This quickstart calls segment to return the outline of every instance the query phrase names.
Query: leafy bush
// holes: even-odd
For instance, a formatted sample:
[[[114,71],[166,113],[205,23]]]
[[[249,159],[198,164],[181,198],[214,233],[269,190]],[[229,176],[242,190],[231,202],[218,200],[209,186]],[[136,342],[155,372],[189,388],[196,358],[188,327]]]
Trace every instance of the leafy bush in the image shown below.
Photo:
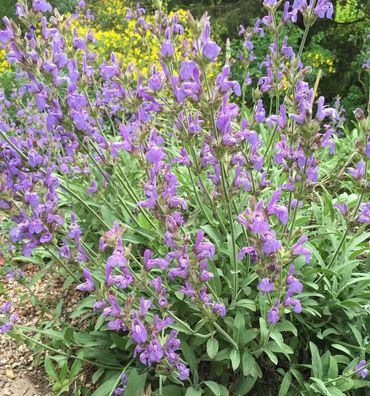
[[[0,131],[0,204],[9,230],[5,261],[34,261],[45,271],[61,272],[65,278],[65,288],[73,284],[81,293],[81,300],[70,317],[81,321],[79,327],[60,323],[52,328],[30,329],[17,325],[17,316],[10,304],[1,307],[1,331],[48,352],[44,364],[57,395],[70,391],[83,365],[97,366],[92,378],[97,390],[75,387],[74,393],[94,396],[129,395],[245,395],[249,393],[289,395],[338,395],[367,393],[367,367],[370,278],[368,272],[370,204],[368,200],[369,119],[361,109],[356,110],[356,128],[341,138],[343,115],[338,102],[335,107],[325,106],[324,96],[317,97],[318,77],[312,89],[305,80],[311,71],[301,65],[304,44],[310,28],[317,19],[332,16],[332,4],[327,0],[308,6],[303,2],[287,5],[283,15],[277,11],[280,4],[271,0],[264,2],[267,15],[252,28],[241,28],[243,43],[241,61],[247,73],[254,58],[258,35],[272,33],[273,43],[267,48],[258,81],[243,78],[242,86],[231,78],[230,48],[225,49],[226,63],[219,74],[215,66],[221,49],[212,38],[207,14],[197,21],[189,15],[182,20],[159,9],[150,19],[140,7],[128,12],[145,47],[147,34],[157,43],[159,64],[140,71],[112,53],[109,61],[95,57],[92,35],[79,36],[74,17],[50,16],[51,6],[44,0],[35,0],[30,10],[21,2],[17,10],[22,28],[7,20],[0,36],[10,63],[16,67],[20,86],[9,96],[1,94]],[[307,25],[297,53],[291,48],[283,26],[294,21],[299,12]]]

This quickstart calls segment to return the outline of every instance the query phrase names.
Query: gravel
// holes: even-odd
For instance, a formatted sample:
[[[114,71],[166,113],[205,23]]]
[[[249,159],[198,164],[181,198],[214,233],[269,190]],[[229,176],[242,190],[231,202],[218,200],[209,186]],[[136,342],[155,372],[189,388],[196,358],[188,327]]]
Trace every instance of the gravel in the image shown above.
[[[50,389],[50,385],[42,366],[36,367],[35,361],[36,355],[25,344],[17,343],[8,336],[0,335],[0,396],[52,396],[53,394]],[[30,291],[18,281],[12,279],[8,282],[4,282],[4,291],[0,295],[0,306],[6,301],[11,301],[15,310],[19,316],[19,324],[33,327],[37,327],[39,323],[52,319],[52,314],[58,302],[66,296],[68,296],[68,306],[63,305],[61,316],[65,321],[79,299],[79,294],[75,294],[75,288],[73,287],[66,291],[63,290],[63,278],[54,275],[52,277],[47,275],[41,280],[38,280],[31,288],[32,293],[44,304],[49,307],[48,311],[44,313],[40,305],[33,305],[30,300]],[[38,269],[34,264],[27,264],[26,266],[22,266],[26,279],[30,279],[37,273]],[[41,362],[44,360],[37,359]]]

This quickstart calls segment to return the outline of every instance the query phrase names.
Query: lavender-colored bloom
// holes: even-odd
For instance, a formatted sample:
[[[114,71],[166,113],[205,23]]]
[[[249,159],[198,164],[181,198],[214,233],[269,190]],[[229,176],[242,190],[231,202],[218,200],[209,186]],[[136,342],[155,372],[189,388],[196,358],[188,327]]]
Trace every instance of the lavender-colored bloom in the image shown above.
[[[146,270],[148,271],[154,267],[158,267],[162,269],[167,269],[169,265],[169,263],[167,259],[158,258],[154,259],[151,258],[153,253],[148,249],[147,248],[144,252],[144,265]]]
[[[147,331],[143,323],[138,319],[137,314],[135,311],[132,313],[133,319],[131,328],[132,336],[133,340],[138,344],[145,343],[147,340],[148,336]]]
[[[189,378],[190,372],[190,370],[186,365],[182,363],[178,363],[177,366],[177,368],[179,372],[179,379],[183,381],[184,381]]]
[[[288,295],[285,300],[284,302],[285,306],[293,306],[294,308],[294,312],[297,313],[301,313],[302,311],[302,309],[300,301],[298,299],[294,299],[292,298]]]
[[[356,168],[351,168],[353,167],[348,168],[348,172],[356,179],[360,179],[364,177],[365,174],[366,164],[364,160],[360,160],[357,164]]]
[[[320,18],[322,19],[326,17],[326,18],[331,19],[333,15],[334,9],[333,5],[330,0],[318,0],[318,1],[314,9],[314,13]]]
[[[90,271],[86,268],[83,269],[83,274],[86,280],[86,282],[77,286],[76,289],[82,291],[87,291],[91,292],[95,290],[95,289],[92,276]]]
[[[266,116],[266,112],[263,106],[263,103],[261,99],[259,101],[258,99],[257,105],[255,111],[254,118],[257,123],[261,123],[265,120]]]
[[[246,254],[252,255],[251,256],[252,263],[256,261],[258,257],[256,251],[253,247],[242,247],[239,253],[238,258],[241,260],[243,260]]]
[[[274,324],[278,322],[279,320],[279,312],[280,302],[281,301],[277,300],[276,301],[272,308],[268,311],[267,318],[269,323]]]
[[[282,224],[286,224],[288,220],[288,209],[286,206],[282,205],[277,205],[277,201],[279,201],[281,197],[281,191],[275,191],[272,195],[271,199],[269,203],[266,208],[267,210],[268,215],[270,215],[275,214],[282,223]]]
[[[282,245],[280,241],[275,238],[275,234],[274,232],[270,232],[265,234],[264,234],[262,238],[263,239],[262,252],[267,255],[275,253],[280,249]]]
[[[201,40],[203,51],[203,56],[205,56],[208,60],[212,61],[216,59],[221,49],[210,37],[210,23],[207,21],[202,32]]]
[[[158,362],[161,360],[164,355],[164,353],[161,345],[157,338],[153,335],[153,336],[147,348],[149,365],[153,363]]]
[[[45,0],[33,0],[32,8],[36,11],[39,11],[43,13],[52,11],[52,6]]]
[[[213,312],[217,314],[221,317],[225,317],[226,315],[226,308],[224,304],[220,303],[213,303],[210,305],[212,312]]]
[[[175,53],[174,46],[171,40],[171,33],[170,28],[167,28],[165,34],[165,41],[161,44],[160,51],[161,56],[166,57],[172,57],[174,54]]]
[[[12,306],[12,303],[10,301],[6,301],[0,308],[0,313],[4,314],[9,312]]]
[[[269,293],[273,291],[275,289],[274,282],[273,284],[269,278],[263,278],[259,283],[257,287],[261,292]]]
[[[140,309],[139,314],[141,318],[145,317],[149,310],[152,306],[152,304],[150,300],[147,300],[143,297],[141,297],[140,300]]]
[[[288,286],[288,291],[287,295],[290,296],[297,293],[301,293],[303,289],[303,285],[302,284],[298,279],[294,277],[295,269],[294,264],[289,267],[288,275],[286,281],[286,282]]]
[[[324,104],[325,98],[322,96],[320,96],[317,102],[317,109],[316,118],[320,121],[327,117],[330,117],[334,119],[337,118],[337,113],[335,109],[333,108],[325,108]]]
[[[359,213],[358,220],[360,223],[370,223],[370,202],[366,203],[363,203],[360,207]]]
[[[108,329],[114,331],[118,331],[120,330],[125,331],[126,329],[125,325],[123,323],[122,319],[118,318],[117,319],[111,320],[107,323],[107,325]]]
[[[348,207],[347,207],[346,203],[342,203],[338,202],[337,203],[333,205],[333,207],[339,210],[343,215],[347,215],[348,211]]]
[[[4,335],[13,328],[13,326],[11,322],[6,322],[4,325],[0,326],[0,334]]]
[[[295,255],[303,255],[305,258],[305,262],[308,263],[310,262],[311,258],[311,254],[310,250],[302,246],[303,244],[307,242],[308,238],[307,236],[301,236],[297,242],[293,245],[292,250],[292,254]]]
[[[203,242],[204,236],[204,232],[201,230],[197,231],[196,240],[194,247],[194,250],[196,254],[196,259],[201,260],[207,257],[211,259],[214,257],[215,253],[215,248],[213,244],[209,242]]]
[[[368,374],[368,369],[364,366],[367,366],[367,364],[366,360],[361,360],[356,366],[354,370],[358,372],[359,372],[359,374],[362,379],[366,378]]]

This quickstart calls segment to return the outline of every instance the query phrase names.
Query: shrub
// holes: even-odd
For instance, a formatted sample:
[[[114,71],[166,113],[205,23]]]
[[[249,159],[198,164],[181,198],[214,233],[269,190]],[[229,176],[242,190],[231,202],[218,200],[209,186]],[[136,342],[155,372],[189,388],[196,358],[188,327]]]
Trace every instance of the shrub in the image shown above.
[[[334,107],[325,106],[325,98],[316,96],[319,78],[312,89],[305,79],[311,70],[300,63],[309,28],[319,18],[332,17],[332,4],[325,0],[308,6],[303,2],[286,5],[283,15],[276,12],[281,2],[265,1],[266,16],[252,28],[242,28],[245,68],[254,57],[254,37],[268,31],[274,35],[249,105],[242,100],[253,82],[247,78],[242,86],[232,79],[229,53],[220,74],[214,70],[221,49],[210,35],[210,23],[206,13],[198,22],[189,15],[183,21],[160,10],[146,20],[142,7],[128,12],[144,41],[148,33],[159,49],[159,66],[148,65],[147,76],[112,53],[109,61],[99,60],[91,50],[91,36],[81,37],[74,29],[74,17],[49,16],[52,7],[44,0],[35,0],[30,10],[21,2],[16,10],[27,34],[23,35],[16,24],[5,19],[6,29],[0,32],[0,37],[23,84],[9,97],[1,96],[0,143],[1,173],[0,205],[10,227],[7,261],[21,249],[21,255],[45,266],[47,262],[66,277],[66,286],[74,283],[83,296],[71,318],[84,318],[88,328],[27,329],[20,327],[9,304],[1,308],[2,332],[38,345],[49,351],[44,364],[59,393],[67,392],[83,363],[98,367],[92,379],[98,385],[93,395],[191,395],[300,394],[359,394],[369,386],[366,377],[369,277],[366,272],[369,234],[368,172],[367,162],[370,155],[369,120],[362,109],[356,109],[357,127],[345,147],[338,137],[343,121],[339,103]],[[294,22],[298,13],[303,15],[306,28],[297,54],[282,33],[285,23]],[[332,186],[334,174],[339,185]],[[72,380],[64,383],[68,372]]]

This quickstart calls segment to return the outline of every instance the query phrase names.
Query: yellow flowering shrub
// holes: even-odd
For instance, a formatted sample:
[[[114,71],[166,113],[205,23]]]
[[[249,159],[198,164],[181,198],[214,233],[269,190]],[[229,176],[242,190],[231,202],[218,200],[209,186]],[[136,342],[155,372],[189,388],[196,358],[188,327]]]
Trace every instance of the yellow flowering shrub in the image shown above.
[[[308,64],[313,67],[322,69],[325,73],[325,71],[331,74],[335,73],[334,60],[330,58],[328,58],[323,54],[320,52],[310,52],[306,54],[306,58],[308,59]]]
[[[8,62],[7,63],[6,54],[6,50],[4,49],[0,49],[0,73],[2,73],[6,71],[10,70],[10,66]]]
[[[91,43],[91,47],[101,59],[108,59],[111,52],[114,52],[124,68],[130,64],[135,67],[134,77],[137,77],[139,70],[143,75],[147,75],[148,71],[152,64],[156,65],[158,69],[162,69],[159,63],[160,47],[160,43],[148,29],[143,36],[136,31],[136,20],[126,20],[126,17],[129,1],[115,0],[103,0],[91,6],[91,13],[96,17],[94,21],[85,21],[81,22],[75,21],[73,27],[76,27],[78,35],[85,38],[90,29],[96,39],[96,43]],[[183,25],[185,29],[185,35],[191,42],[191,33],[186,29],[187,21],[187,11],[183,9],[179,9],[174,12],[168,12],[170,18],[176,13],[179,18],[179,23]],[[154,22],[154,14],[149,12],[142,15],[146,23],[150,24]],[[175,50],[177,57],[180,53],[180,48],[176,48],[175,42]],[[220,64],[215,64],[214,72],[220,69]]]

